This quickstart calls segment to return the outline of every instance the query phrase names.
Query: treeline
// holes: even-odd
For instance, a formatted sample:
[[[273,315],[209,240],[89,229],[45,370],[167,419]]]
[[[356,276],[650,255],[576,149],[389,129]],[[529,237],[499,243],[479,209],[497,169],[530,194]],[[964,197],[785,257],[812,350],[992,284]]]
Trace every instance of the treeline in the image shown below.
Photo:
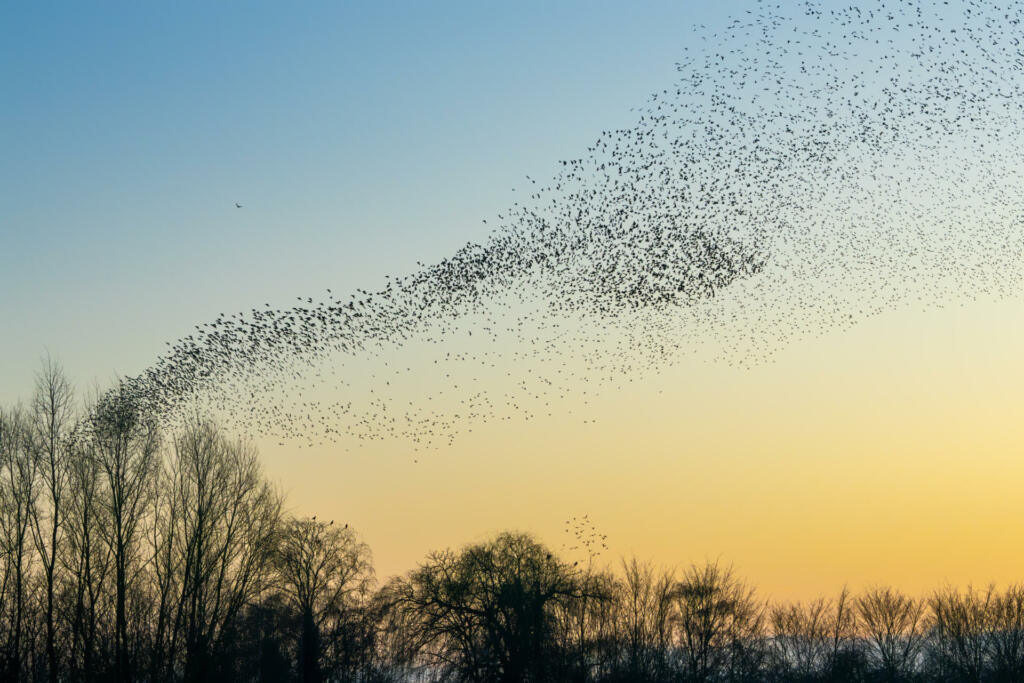
[[[887,587],[800,604],[769,604],[729,569],[712,562],[673,572],[626,559],[614,572],[564,560],[526,533],[508,533],[459,549],[431,553],[413,572],[377,584],[368,548],[347,525],[323,519],[297,519],[285,514],[281,495],[264,479],[255,450],[200,418],[166,431],[125,393],[107,392],[79,412],[69,383],[55,364],[44,363],[30,404],[0,411],[0,682],[381,681],[606,681],[833,681],[1024,681],[1024,588],[941,590],[919,600]]]

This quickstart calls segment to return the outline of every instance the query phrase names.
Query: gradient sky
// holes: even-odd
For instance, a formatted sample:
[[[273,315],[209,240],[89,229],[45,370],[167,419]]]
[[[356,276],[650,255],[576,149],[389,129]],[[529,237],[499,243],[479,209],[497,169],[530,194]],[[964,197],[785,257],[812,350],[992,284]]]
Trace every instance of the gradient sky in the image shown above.
[[[755,2],[586,2],[493,3],[102,3],[6,3],[0,9],[0,346],[0,404],[27,397],[39,356],[49,348],[81,388],[139,372],[195,324],[266,302],[287,305],[299,295],[373,287],[487,234],[481,221],[512,203],[525,175],[552,173],[556,160],[576,155],[603,130],[633,123],[631,108],[671,81],[683,50]],[[407,570],[429,550],[468,542],[509,526],[530,530],[558,548],[564,519],[587,512],[612,543],[613,555],[635,553],[671,566],[721,556],[770,595],[799,598],[882,581],[919,591],[941,584],[1014,580],[1024,560],[1023,462],[1024,384],[1022,299],[929,311],[894,311],[847,330],[796,342],[769,364],[748,370],[687,359],[654,378],[605,395],[589,408],[597,424],[555,417],[485,426],[413,469],[401,444],[385,443],[343,453],[327,448],[305,452],[261,442],[268,473],[287,491],[294,511],[349,519],[373,547],[381,575]]]

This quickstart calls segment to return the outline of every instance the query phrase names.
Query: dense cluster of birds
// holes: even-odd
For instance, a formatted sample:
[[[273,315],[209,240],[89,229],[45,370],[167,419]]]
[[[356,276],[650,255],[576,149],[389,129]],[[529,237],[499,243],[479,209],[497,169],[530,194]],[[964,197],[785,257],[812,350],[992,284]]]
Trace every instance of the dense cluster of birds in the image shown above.
[[[757,3],[717,33],[699,27],[700,45],[687,50],[675,83],[649,97],[630,127],[603,131],[579,158],[560,161],[548,181],[527,177],[522,199],[490,220],[491,236],[402,277],[389,277],[383,290],[302,298],[291,308],[258,307],[201,324],[141,375],[123,382],[120,391],[171,419],[199,403],[222,412],[251,432],[311,443],[325,440],[403,438],[422,446],[444,442],[482,421],[535,415],[639,376],[703,345],[730,362],[758,362],[791,340],[854,324],[863,317],[907,306],[929,306],[1018,292],[1021,280],[1024,125],[1024,4],[1009,0],[867,0],[850,2]]]

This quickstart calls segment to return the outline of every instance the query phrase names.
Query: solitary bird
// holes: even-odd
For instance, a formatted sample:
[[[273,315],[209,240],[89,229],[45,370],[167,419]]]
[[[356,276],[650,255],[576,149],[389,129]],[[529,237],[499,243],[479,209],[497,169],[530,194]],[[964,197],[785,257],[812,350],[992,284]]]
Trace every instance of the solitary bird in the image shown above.
[[[239,204],[241,203],[236,202],[235,205],[236,208],[243,208],[243,205]]]

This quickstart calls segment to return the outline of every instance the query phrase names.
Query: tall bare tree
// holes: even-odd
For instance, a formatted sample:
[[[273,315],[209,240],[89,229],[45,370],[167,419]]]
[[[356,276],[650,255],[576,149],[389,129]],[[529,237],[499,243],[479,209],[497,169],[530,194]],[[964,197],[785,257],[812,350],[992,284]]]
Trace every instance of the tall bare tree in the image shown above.
[[[827,672],[835,681],[856,678],[856,673],[864,668],[864,650],[858,632],[859,624],[854,600],[847,586],[844,586],[835,600],[833,609],[829,621],[829,637],[830,643]]]
[[[8,625],[0,671],[7,680],[17,682],[25,676],[25,646],[27,595],[32,560],[31,545],[31,517],[38,493],[36,467],[38,462],[33,453],[31,426],[27,417],[20,408],[0,412],[0,564],[0,581],[0,613],[6,613]]]
[[[672,604],[675,580],[671,571],[658,572],[650,562],[641,562],[635,557],[628,561],[622,559],[622,579],[618,593],[619,627],[617,637],[624,649],[623,673],[634,680],[656,680],[668,677],[668,656],[672,635]]]
[[[65,510],[65,536],[62,555],[62,563],[69,577],[70,609],[66,617],[70,622],[70,642],[67,655],[73,680],[89,681],[96,680],[99,667],[99,640],[101,636],[101,618],[107,602],[107,589],[111,554],[109,545],[103,542],[105,518],[100,513],[108,507],[99,461],[92,456],[92,445],[75,437],[70,445],[68,493]]]
[[[38,461],[36,466],[40,479],[40,495],[35,499],[31,509],[32,533],[35,548],[42,567],[43,586],[45,594],[45,622],[46,666],[50,683],[57,683],[60,673],[56,642],[55,605],[55,587],[59,558],[63,543],[65,520],[65,500],[69,475],[68,459],[70,434],[73,426],[73,391],[59,364],[47,355],[36,377],[36,390],[32,402],[32,425],[34,453]]]
[[[163,612],[158,629],[168,631],[168,648],[169,662],[174,662],[180,645],[183,649],[183,665],[186,680],[206,680],[212,673],[213,660],[242,610],[262,593],[267,585],[281,507],[280,497],[263,477],[255,451],[244,443],[231,441],[209,421],[193,421],[174,437],[169,475],[163,496],[166,518],[155,526],[164,530],[155,545],[157,552],[154,564]]]
[[[97,463],[105,489],[102,496],[103,539],[110,551],[114,576],[114,678],[117,683],[128,683],[131,679],[131,658],[128,628],[128,596],[138,579],[139,561],[139,545],[148,503],[154,492],[152,485],[159,461],[159,440],[156,420],[141,409],[134,395],[121,385],[100,397],[92,408],[89,428],[91,440],[90,455]]]
[[[314,519],[292,519],[283,524],[277,544],[276,562],[280,585],[300,615],[301,621],[301,633],[298,650],[298,669],[302,683],[314,683],[322,679],[322,635],[330,619],[339,615],[347,604],[366,595],[373,580],[373,575],[369,548],[359,540],[352,528]]]

